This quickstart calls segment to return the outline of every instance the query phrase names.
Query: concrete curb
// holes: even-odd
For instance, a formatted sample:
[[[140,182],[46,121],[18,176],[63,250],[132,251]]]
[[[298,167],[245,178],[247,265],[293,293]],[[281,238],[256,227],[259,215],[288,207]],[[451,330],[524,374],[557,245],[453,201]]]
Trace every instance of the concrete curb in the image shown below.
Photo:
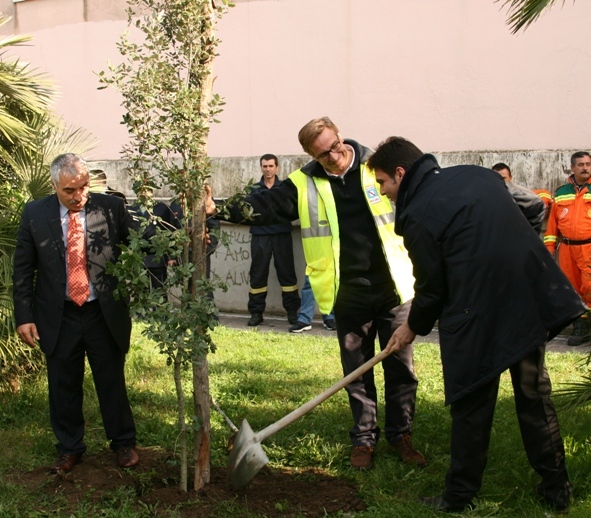
[[[248,314],[230,313],[219,313],[220,324],[230,328],[242,330],[252,330],[256,329],[260,332],[267,332],[288,333],[290,325],[286,317],[271,315],[265,315],[263,323],[255,328],[247,326],[247,322],[250,317]],[[547,344],[547,351],[551,352],[570,353],[580,353],[587,354],[591,353],[591,343],[573,347],[566,344],[570,331],[570,327],[565,329],[565,335],[561,334],[556,337]],[[298,334],[293,333],[292,336],[307,335],[318,335],[337,338],[336,331],[330,331],[324,328],[321,320],[316,319],[312,323],[312,329]],[[418,336],[414,343],[439,343],[438,331],[434,330],[427,336]]]

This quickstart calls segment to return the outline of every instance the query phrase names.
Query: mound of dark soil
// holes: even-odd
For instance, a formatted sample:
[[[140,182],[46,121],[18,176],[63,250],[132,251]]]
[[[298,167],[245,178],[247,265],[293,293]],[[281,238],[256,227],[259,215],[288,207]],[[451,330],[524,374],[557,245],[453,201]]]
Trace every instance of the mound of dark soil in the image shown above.
[[[206,518],[213,516],[223,516],[225,508],[229,516],[250,513],[274,517],[293,517],[298,515],[317,517],[363,510],[366,506],[358,496],[357,487],[352,483],[329,476],[318,470],[275,470],[267,467],[260,471],[246,487],[238,490],[231,489],[227,482],[225,469],[219,468],[212,470],[210,483],[197,492],[191,490],[185,493],[178,489],[179,468],[170,453],[160,449],[138,448],[142,460],[135,470],[121,470],[116,465],[114,454],[108,451],[85,456],[82,463],[78,465],[68,474],[49,475],[46,466],[21,475],[15,482],[26,487],[32,494],[61,495],[68,501],[71,513],[75,511],[81,502],[97,503],[109,498],[109,493],[122,486],[133,487],[137,496],[138,510],[147,506],[157,512],[158,516],[167,516],[167,510],[176,509],[182,516]]]

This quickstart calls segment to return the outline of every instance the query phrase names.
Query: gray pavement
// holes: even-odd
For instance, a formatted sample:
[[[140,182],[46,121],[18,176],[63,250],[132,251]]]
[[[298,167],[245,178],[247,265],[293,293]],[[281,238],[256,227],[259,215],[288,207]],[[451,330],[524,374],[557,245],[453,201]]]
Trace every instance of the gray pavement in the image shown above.
[[[571,331],[571,327],[569,326],[559,335],[548,343],[547,347],[547,351],[558,352],[566,352],[587,353],[591,353],[591,343],[575,347],[569,346],[566,343]],[[260,332],[267,332],[288,333],[290,325],[285,316],[269,315],[265,314],[263,323],[257,327]],[[232,328],[244,330],[253,329],[246,324],[251,315],[236,313],[220,313],[219,317],[221,325]],[[332,336],[336,338],[336,332],[327,330],[323,326],[321,319],[315,319],[312,323],[312,329],[309,331],[305,331],[299,334],[311,335]],[[427,336],[417,336],[415,343],[439,343],[438,331],[434,330]]]

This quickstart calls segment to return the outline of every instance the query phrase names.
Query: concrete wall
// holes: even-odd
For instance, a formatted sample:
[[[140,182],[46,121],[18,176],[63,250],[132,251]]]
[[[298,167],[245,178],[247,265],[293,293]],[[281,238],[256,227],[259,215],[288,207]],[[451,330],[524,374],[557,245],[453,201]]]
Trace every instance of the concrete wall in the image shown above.
[[[543,188],[554,192],[556,188],[564,183],[567,175],[570,171],[570,155],[580,149],[554,150],[491,151],[473,151],[445,152],[423,149],[424,153],[434,153],[442,167],[463,164],[473,164],[489,167],[500,161],[510,165],[515,182],[531,189]],[[213,171],[209,181],[215,197],[229,197],[239,190],[250,180],[259,180],[261,176],[258,156],[226,157],[212,159]],[[121,160],[105,161],[91,161],[88,162],[91,168],[101,168],[107,172],[109,186],[123,192],[131,199],[135,196],[131,187],[131,181],[126,171],[127,163]],[[285,178],[293,171],[301,167],[311,159],[306,155],[285,155],[279,157],[279,178]],[[170,198],[170,191],[165,188],[156,192],[156,198]]]

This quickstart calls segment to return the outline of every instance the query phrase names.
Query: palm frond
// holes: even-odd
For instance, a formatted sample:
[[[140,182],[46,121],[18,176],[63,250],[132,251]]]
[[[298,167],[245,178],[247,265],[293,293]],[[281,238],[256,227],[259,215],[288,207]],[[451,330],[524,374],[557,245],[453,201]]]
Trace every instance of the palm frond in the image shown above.
[[[51,124],[51,132],[48,134],[43,147],[44,155],[51,161],[58,155],[67,152],[75,153],[81,155],[85,155],[97,146],[98,140],[85,129],[66,124],[63,119],[52,117]]]
[[[32,40],[32,37],[29,35],[11,35],[0,40],[0,51],[8,47],[16,46],[21,45]],[[11,18],[4,18],[0,17],[0,26],[4,24],[3,19],[7,21]]]
[[[7,112],[7,110],[0,106],[0,132],[9,143],[14,144],[19,140],[24,141],[29,141],[31,137],[31,133],[27,125],[22,121]]]
[[[52,189],[49,176],[49,166],[52,160],[61,153],[70,152],[82,155],[91,150],[96,144],[95,138],[85,130],[67,125],[61,118],[57,118],[50,114],[46,113],[41,115],[33,114],[27,122],[32,134],[33,147],[18,146],[11,154],[11,163],[15,172],[22,182],[31,199],[38,199],[51,193]]]
[[[16,46],[29,41],[32,39],[32,36],[24,34],[22,35],[11,35],[4,38],[0,40],[0,51],[8,47]],[[8,16],[0,12],[0,27],[4,25],[9,22],[13,18],[10,16]]]
[[[540,17],[543,12],[553,6],[557,0],[495,0],[503,2],[503,7],[508,6],[508,16],[507,23],[510,27],[511,32],[514,34],[518,32],[522,29],[525,30]],[[566,0],[562,0],[563,6]]]
[[[10,101],[22,106],[27,109],[34,112],[40,113],[47,110],[55,93],[53,83],[47,75],[30,68],[27,64],[22,65],[16,60],[12,62],[2,61],[0,68],[0,95],[5,98],[4,102]]]
[[[0,361],[5,363],[11,358],[18,354],[18,344],[15,344],[15,336],[16,328],[13,316],[12,283],[11,275],[12,269],[12,260],[13,254],[3,250],[0,253]]]
[[[5,139],[1,147],[7,152],[6,145],[29,144],[31,136],[25,120],[27,112],[41,114],[48,110],[54,95],[55,89],[48,75],[37,71],[30,68],[29,64],[20,62],[18,58],[11,59],[7,57],[7,51],[10,47],[30,41],[32,37],[25,35],[4,37],[0,42],[0,135]],[[12,19],[0,13],[0,27]],[[0,151],[2,158],[10,163],[10,153]]]
[[[581,381],[569,383],[568,386],[553,391],[553,397],[555,400],[558,407],[564,410],[574,410],[590,403],[591,401],[591,373],[583,374]]]

